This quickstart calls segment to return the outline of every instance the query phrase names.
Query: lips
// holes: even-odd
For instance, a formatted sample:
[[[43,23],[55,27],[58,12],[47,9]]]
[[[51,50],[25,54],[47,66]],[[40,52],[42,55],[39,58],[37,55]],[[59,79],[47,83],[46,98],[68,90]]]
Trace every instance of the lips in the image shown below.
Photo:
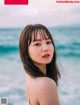
[[[44,54],[46,55],[42,56],[43,58],[51,56],[48,54]]]

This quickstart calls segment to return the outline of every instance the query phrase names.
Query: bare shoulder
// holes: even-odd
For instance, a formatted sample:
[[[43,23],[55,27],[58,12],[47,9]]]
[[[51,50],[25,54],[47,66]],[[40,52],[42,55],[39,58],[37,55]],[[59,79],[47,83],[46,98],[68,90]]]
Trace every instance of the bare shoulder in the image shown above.
[[[38,88],[49,88],[49,87],[54,87],[54,88],[57,88],[55,81],[47,77],[42,77],[38,80]],[[50,86],[48,87],[48,86]],[[47,86],[47,87],[46,87]]]
[[[37,97],[38,101],[40,104],[41,105],[58,105],[59,103],[58,97],[57,88],[55,81],[47,77],[43,77],[39,79],[37,86]]]

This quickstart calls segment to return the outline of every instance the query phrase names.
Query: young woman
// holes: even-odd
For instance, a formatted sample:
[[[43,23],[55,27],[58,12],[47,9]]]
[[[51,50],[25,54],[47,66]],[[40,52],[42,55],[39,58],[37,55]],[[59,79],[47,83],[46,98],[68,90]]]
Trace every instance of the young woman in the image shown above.
[[[56,61],[56,54],[54,42],[50,33],[48,29],[44,26],[40,24],[37,24],[33,25],[29,25],[24,28],[21,34],[19,42],[19,47],[20,55],[25,71],[25,86],[27,101],[27,105],[59,105],[59,101],[57,89],[58,84],[58,80],[60,76],[60,73],[57,66]]]

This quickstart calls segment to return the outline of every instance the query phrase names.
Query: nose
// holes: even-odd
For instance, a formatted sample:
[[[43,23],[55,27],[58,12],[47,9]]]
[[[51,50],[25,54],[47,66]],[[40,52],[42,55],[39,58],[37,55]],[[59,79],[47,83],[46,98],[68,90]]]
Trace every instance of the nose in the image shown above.
[[[45,43],[42,47],[42,51],[45,52],[47,52],[49,49],[47,45]]]

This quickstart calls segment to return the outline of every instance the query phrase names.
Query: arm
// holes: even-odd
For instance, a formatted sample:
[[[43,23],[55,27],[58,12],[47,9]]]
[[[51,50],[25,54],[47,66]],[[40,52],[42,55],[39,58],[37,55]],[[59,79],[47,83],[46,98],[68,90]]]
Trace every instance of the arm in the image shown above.
[[[39,86],[38,92],[37,93],[38,103],[41,105],[59,105],[59,101],[58,96],[56,83],[51,79],[44,77],[43,80],[42,80],[40,85]]]

